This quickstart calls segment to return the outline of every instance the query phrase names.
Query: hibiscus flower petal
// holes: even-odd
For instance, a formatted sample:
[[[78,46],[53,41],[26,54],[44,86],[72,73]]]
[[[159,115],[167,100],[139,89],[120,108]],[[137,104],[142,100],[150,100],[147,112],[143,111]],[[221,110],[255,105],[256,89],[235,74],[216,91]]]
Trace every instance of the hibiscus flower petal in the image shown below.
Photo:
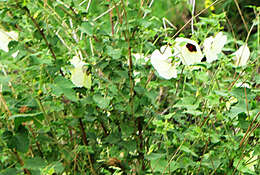
[[[246,65],[248,60],[250,56],[250,51],[247,45],[248,44],[245,44],[241,46],[234,54],[235,56],[233,58],[234,62],[235,60],[235,65],[238,66],[244,66]]]
[[[175,53],[178,53],[178,55],[181,59],[182,63],[189,66],[190,65],[192,65],[201,62],[203,55],[198,44],[194,41],[186,38],[176,38],[176,43],[174,46]]]
[[[161,77],[167,79],[176,78],[177,76],[177,71],[175,65],[175,63],[172,63],[172,59],[169,57],[172,57],[172,52],[170,47],[168,46],[162,46],[160,50],[162,51],[156,50],[152,53],[151,58],[151,63]]]

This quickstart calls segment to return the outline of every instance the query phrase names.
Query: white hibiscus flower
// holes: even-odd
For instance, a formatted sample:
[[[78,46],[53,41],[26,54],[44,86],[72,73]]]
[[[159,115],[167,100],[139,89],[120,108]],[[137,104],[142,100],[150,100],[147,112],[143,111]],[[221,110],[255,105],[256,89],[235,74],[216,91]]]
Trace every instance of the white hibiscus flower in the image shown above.
[[[16,40],[17,42],[18,38],[18,33],[14,31],[9,32],[3,31],[5,30],[0,29],[0,49],[6,52],[10,51],[9,50],[8,45],[11,40]],[[18,53],[18,51],[13,54],[11,55],[14,57],[16,57]]]
[[[198,44],[194,41],[186,38],[176,38],[176,43],[174,46],[175,55],[179,57],[180,57],[181,60],[183,64],[188,66],[191,65],[198,63],[200,63],[203,57],[203,55]]]
[[[207,62],[210,63],[218,59],[218,54],[222,52],[221,51],[223,48],[227,40],[227,36],[223,35],[222,31],[221,33],[220,31],[215,37],[209,37],[204,40],[204,45],[203,43],[204,48],[203,50],[206,57]]]
[[[235,62],[235,66],[241,67],[239,66],[244,66],[246,65],[248,60],[250,56],[250,51],[247,45],[248,44],[245,44],[241,46],[233,55],[234,55],[233,59]]]
[[[81,60],[80,60],[78,56],[74,56],[73,59],[70,60],[70,63],[75,67],[71,69],[71,80],[76,87],[83,87],[90,88],[91,86],[91,74],[89,75],[86,74],[83,68],[84,64],[85,65],[87,64]]]
[[[169,46],[163,46],[160,48],[160,52],[159,50],[156,50],[152,53],[151,58],[151,62],[153,66],[156,70],[160,76],[166,79],[177,78],[177,73],[176,66],[180,63],[176,62],[171,62],[173,61],[171,57],[173,56],[171,49]]]
[[[80,60],[78,56],[74,56],[73,59],[70,60],[70,62],[76,69],[77,67],[81,68],[85,65],[87,64],[83,61],[81,60]]]

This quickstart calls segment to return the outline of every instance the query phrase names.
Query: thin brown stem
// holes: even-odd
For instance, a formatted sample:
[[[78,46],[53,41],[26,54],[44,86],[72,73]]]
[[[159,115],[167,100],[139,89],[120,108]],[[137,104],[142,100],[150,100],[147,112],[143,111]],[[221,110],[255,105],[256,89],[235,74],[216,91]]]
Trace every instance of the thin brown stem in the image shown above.
[[[246,22],[244,18],[241,10],[237,1],[238,0],[234,0],[234,1],[236,5],[242,20],[245,27],[247,31],[248,34],[249,32],[249,30]]]
[[[114,36],[114,29],[113,16],[113,11],[112,9],[109,13],[110,17],[111,28],[112,36]],[[110,2],[110,0],[106,0],[109,2]],[[110,9],[110,4],[109,7]]]
[[[128,29],[127,31],[126,29],[126,33],[125,32],[123,32],[124,37],[128,44],[128,54],[129,60],[128,58],[129,62],[129,72],[128,70],[130,85],[130,95],[131,97],[130,102],[131,108],[132,118],[134,118],[134,83],[132,75],[133,69],[132,71],[133,67],[131,51],[130,41],[129,37],[130,35]],[[127,18],[127,14],[123,0],[121,0],[122,6],[124,13],[126,25],[126,28],[129,28],[127,27],[128,25]],[[125,34],[128,33],[127,34],[127,35]]]
[[[57,59],[55,53],[52,47],[49,43],[43,31],[40,27],[36,20],[34,19],[29,10],[27,7],[24,7],[23,10],[24,8],[27,13],[29,17],[32,21],[37,29],[40,33],[45,42],[45,43],[50,51],[52,56],[56,62]],[[60,70],[60,74],[63,76],[65,76],[61,69]]]
[[[217,0],[215,1],[211,4],[211,5],[206,8],[202,10],[197,14],[191,18],[177,31],[172,37],[173,38],[175,38],[188,24],[193,20],[191,19],[195,19],[196,18],[212,6],[216,5],[215,4],[220,2],[224,0]]]
[[[198,175],[201,167],[201,163],[203,159],[203,155],[204,155],[208,147],[209,138],[208,137],[208,141],[207,141],[205,146],[203,152],[200,162],[199,168],[198,169],[197,173]]]
[[[145,86],[147,88],[148,85],[152,79],[154,75],[154,71],[151,71],[148,76]]]
[[[82,137],[83,142],[87,147],[88,145],[88,143],[85,131],[83,123],[81,118],[79,118],[79,123]]]
[[[244,71],[244,69],[231,84],[228,89],[229,92],[231,89],[237,81],[242,75]],[[235,77],[234,76],[234,78],[235,78]]]
[[[245,101],[246,105],[247,113],[248,116],[246,117],[250,117],[248,103],[247,93],[246,89],[248,88],[244,87],[245,97]]]
[[[234,42],[236,47],[236,49],[238,49],[237,42],[235,41],[237,41],[233,27],[230,21],[226,15],[225,17],[231,30],[233,38],[234,38]]]
[[[138,152],[139,156],[139,160],[141,160],[142,165],[142,169],[144,172],[145,168],[144,155],[143,151],[144,149],[144,145],[146,145],[142,142],[144,142],[143,139],[143,133],[142,135],[143,131],[143,121],[141,117],[140,117],[136,120],[138,120],[138,129],[139,143],[140,141],[139,148],[140,150]]]
[[[18,161],[21,166],[24,166],[24,162],[23,161],[19,155],[19,154],[15,149],[12,151],[16,157]],[[26,168],[23,168],[25,174],[31,175],[30,171]]]
[[[84,127],[83,123],[81,118],[79,118],[79,122],[82,138],[83,142],[85,146],[88,146],[88,143]],[[93,167],[93,163],[92,162],[91,157],[87,149],[86,150],[86,151],[88,158],[90,166],[90,169],[93,175],[97,175],[97,174],[94,169]]]
[[[166,167],[165,167],[163,172],[162,175],[166,172],[166,170],[169,166],[170,164],[176,156],[182,146],[186,140],[186,136],[183,141],[177,149],[172,157],[168,163]]]
[[[0,101],[3,105],[4,106],[4,110],[7,111],[8,116],[11,116],[12,115],[10,110],[9,109],[3,96],[1,90],[0,93]]]
[[[248,128],[244,136],[240,142],[240,148],[243,144],[245,139],[253,125],[253,124],[259,116],[260,114],[260,112],[258,112],[256,116],[251,123]]]
[[[36,142],[36,145],[41,157],[43,158],[43,152],[41,150],[40,144],[37,140]],[[29,129],[32,134],[33,137],[36,141],[36,135],[33,130],[33,129],[30,125],[29,123],[28,125],[27,125]]]

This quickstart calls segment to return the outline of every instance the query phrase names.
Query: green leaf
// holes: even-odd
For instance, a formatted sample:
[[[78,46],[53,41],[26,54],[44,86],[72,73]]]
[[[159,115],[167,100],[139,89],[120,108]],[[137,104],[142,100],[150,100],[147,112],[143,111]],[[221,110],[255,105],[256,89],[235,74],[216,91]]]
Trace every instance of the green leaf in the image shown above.
[[[8,76],[1,76],[0,74],[0,80],[1,84],[6,84],[7,85],[10,81],[11,78]]]
[[[17,138],[16,139],[11,131],[5,131],[2,135],[3,140],[6,142],[7,146],[7,147],[11,149],[16,148]]]
[[[179,166],[177,162],[173,161],[170,162],[170,163],[166,160],[162,158],[159,159],[151,160],[151,166],[154,172],[158,172],[162,173],[169,172],[174,172],[177,168],[178,170]]]
[[[212,93],[210,95],[206,96],[206,99],[208,99],[208,103],[210,107],[213,107],[219,104],[219,98],[220,100],[219,96]]]
[[[29,141],[28,137],[25,136],[20,134],[16,134],[18,135],[15,135],[17,141],[16,146],[17,151],[24,153],[26,153],[28,151],[29,147]]]
[[[109,106],[110,100],[108,97],[104,97],[98,94],[97,94],[93,96],[93,99],[100,108],[105,109]]]
[[[20,125],[21,124],[24,122],[30,121],[34,121],[37,125],[41,126],[41,123],[38,121],[42,121],[44,118],[43,114],[41,113],[43,112],[38,112],[40,113],[25,114],[21,114],[11,115],[13,116],[9,117],[9,120],[14,120],[15,126],[15,128],[18,128]]]
[[[116,132],[111,133],[107,138],[106,136],[105,141],[111,144],[118,144],[120,141],[121,137],[120,133]]]
[[[249,128],[250,122],[248,121],[246,121],[247,116],[243,113],[244,114],[239,114],[238,117],[239,125],[242,129],[247,130],[248,126]]]
[[[243,103],[239,103],[232,107],[229,113],[228,112],[228,116],[232,121],[236,116],[237,118],[238,114],[245,112],[245,114],[247,110],[246,107],[245,103],[241,102]]]
[[[229,94],[227,90],[216,90],[214,91],[216,94],[217,95],[225,97],[229,96]]]
[[[53,166],[55,170],[55,172],[60,173],[62,173],[64,169],[64,167],[62,163],[60,162],[55,162],[54,166]]]
[[[24,164],[24,168],[32,169],[36,170],[42,168],[44,168],[46,165],[45,161],[41,158],[39,157],[32,157],[34,158],[25,159]]]
[[[198,157],[198,155],[186,146],[183,145],[181,148],[181,150],[192,155],[196,157]]]
[[[165,159],[161,158],[162,159],[157,159],[151,160],[151,166],[154,172],[162,172],[160,173],[164,172],[165,169],[168,163]]]
[[[122,131],[122,135],[125,137],[127,137],[132,136],[130,135],[134,132],[134,128],[132,126],[128,126],[130,125],[126,123],[122,123],[120,127],[121,127]]]
[[[196,72],[196,78],[203,82],[207,82],[208,80],[208,76],[206,72]]]
[[[184,97],[173,106],[173,107],[180,108],[184,108],[190,110],[194,110],[199,106],[196,104],[194,104],[196,100],[196,98],[192,96],[186,96],[188,97]]]
[[[17,174],[17,170],[14,168],[8,168],[6,169],[1,172],[0,171],[0,175],[13,175]]]
[[[256,94],[251,92],[251,90],[247,88],[245,89],[240,87],[238,88],[232,88],[231,95],[235,97],[240,101],[245,101],[246,97],[248,99],[246,100],[251,100],[255,98]],[[245,95],[245,91],[246,89],[246,93]]]
[[[15,134],[16,132],[15,136],[11,131],[6,131],[2,134],[2,138],[6,143],[8,148],[13,149],[11,148],[16,148],[18,152],[26,153],[28,151],[29,147],[28,131],[27,130],[24,126],[20,125],[16,131]]]
[[[147,154],[146,159],[150,160],[154,160],[165,157],[167,155],[164,153],[152,153],[148,155]]]
[[[198,116],[202,114],[202,112],[198,110],[189,109],[185,111],[182,113],[192,114],[190,115]]]
[[[169,114],[161,116],[166,119],[171,119],[174,115],[174,113],[171,113]]]
[[[10,131],[5,131],[4,133],[3,131],[2,138],[5,142],[6,141],[10,139],[13,135],[14,134]]]
[[[250,165],[248,166],[245,165],[245,160],[241,160],[238,158],[236,158],[233,164],[234,168],[235,167],[240,171],[244,173],[253,174],[257,174],[253,171],[251,170],[254,168],[250,167]]]
[[[15,136],[17,140],[16,147],[17,151],[24,153],[26,153],[27,152],[29,148],[29,144],[28,131],[23,125],[20,125],[18,128],[17,132],[16,130],[16,134]]]
[[[112,57],[114,59],[119,59],[121,56],[121,49],[110,47],[112,46],[107,46],[107,52],[108,56]]]
[[[260,74],[256,74],[255,77],[256,84],[260,84]]]
[[[88,89],[91,89],[92,82],[91,77],[92,77],[90,73],[89,75],[85,75],[84,78],[84,87]]]
[[[88,22],[84,22],[82,23],[80,28],[82,32],[92,36],[93,34],[93,26]]]
[[[77,98],[74,90],[73,89],[74,86],[72,82],[69,80],[63,77],[60,76],[54,79],[54,84],[51,85],[53,92],[54,95],[59,96],[63,95],[69,99],[70,100],[76,102],[77,100]]]

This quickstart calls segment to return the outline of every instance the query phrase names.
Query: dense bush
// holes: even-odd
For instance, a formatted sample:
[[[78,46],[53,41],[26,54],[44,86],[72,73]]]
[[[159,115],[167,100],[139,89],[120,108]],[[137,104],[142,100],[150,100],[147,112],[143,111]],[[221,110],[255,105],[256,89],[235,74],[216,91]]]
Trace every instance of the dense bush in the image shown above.
[[[23,174],[60,174],[64,175],[79,174],[259,174],[260,96],[260,72],[259,68],[260,34],[259,17],[260,11],[257,3],[239,7],[240,1],[222,1],[218,1],[210,7],[213,1],[198,1],[194,16],[192,12],[192,5],[183,0],[169,1],[157,1],[109,0],[105,1],[61,0],[32,1],[28,0],[1,0],[0,5],[0,35],[1,39],[0,64],[0,107],[1,111],[0,130],[0,175]],[[232,12],[238,16],[232,18]]]

